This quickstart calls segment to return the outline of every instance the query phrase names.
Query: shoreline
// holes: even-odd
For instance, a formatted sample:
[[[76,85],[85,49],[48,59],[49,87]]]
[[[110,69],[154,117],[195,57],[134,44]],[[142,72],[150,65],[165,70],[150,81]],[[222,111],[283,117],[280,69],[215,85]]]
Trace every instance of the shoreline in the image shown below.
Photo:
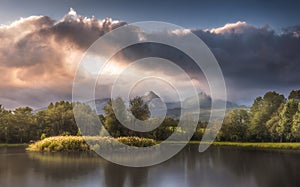
[[[214,142],[210,145],[222,147],[231,147],[247,149],[252,150],[293,150],[300,151],[300,142],[281,142],[283,143],[275,142]],[[201,141],[191,141],[187,143],[189,144],[187,145],[199,145]],[[187,142],[170,142],[168,143],[175,144],[182,144]]]
[[[0,147],[14,147],[25,146],[29,146],[29,143],[24,143],[20,144],[22,143],[18,144],[4,144],[0,143]]]
[[[233,147],[246,149],[253,150],[287,150],[300,151],[300,142],[285,142],[281,143],[267,142],[214,142],[213,145],[218,146],[229,147]]]
[[[300,142],[285,142],[281,143],[273,142],[214,142],[210,145],[224,147],[231,147],[248,149],[265,150],[295,150],[300,151]],[[164,143],[171,144],[180,144],[195,145],[199,145],[201,141],[189,141],[188,143],[184,141],[177,141],[179,142],[173,141],[169,141],[171,142],[166,142]],[[28,144],[25,143],[21,144],[0,144],[0,147],[13,147],[24,146],[28,147],[33,144]],[[157,141],[158,145],[161,141]]]

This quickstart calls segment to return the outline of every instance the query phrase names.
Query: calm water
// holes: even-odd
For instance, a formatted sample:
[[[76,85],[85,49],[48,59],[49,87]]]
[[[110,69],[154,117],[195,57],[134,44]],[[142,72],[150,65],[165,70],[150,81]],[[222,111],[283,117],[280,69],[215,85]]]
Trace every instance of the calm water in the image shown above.
[[[249,151],[230,148],[212,147],[204,153],[197,153],[197,146],[191,146],[186,148],[173,158],[159,165],[145,168],[131,168],[119,166],[108,162],[93,154],[65,153],[49,153],[45,154],[39,153],[26,153],[23,147],[0,148],[0,187],[57,187],[68,186],[72,187],[76,186],[80,187],[84,186],[127,187],[149,186],[150,187],[196,187],[200,186],[211,187],[221,187],[219,186],[238,187],[242,186],[277,187],[300,186],[300,177],[299,173],[300,165],[300,153],[286,152],[279,152]]]

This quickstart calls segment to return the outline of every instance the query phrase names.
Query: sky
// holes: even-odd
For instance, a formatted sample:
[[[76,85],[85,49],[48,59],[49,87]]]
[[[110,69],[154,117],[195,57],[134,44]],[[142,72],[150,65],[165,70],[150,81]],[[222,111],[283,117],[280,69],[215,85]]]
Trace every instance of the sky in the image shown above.
[[[260,1],[256,0],[248,1],[216,0],[204,1],[200,1],[158,0],[150,1],[152,0],[83,0],[27,0],[25,4],[23,0],[1,0],[0,7],[0,23],[5,24],[15,20],[21,17],[27,17],[33,15],[46,15],[54,19],[59,19],[72,7],[82,15],[90,17],[94,16],[102,19],[107,17],[128,22],[147,21],[164,21],[173,23],[184,27],[196,29],[199,28],[210,28],[223,26],[226,23],[231,23],[239,21],[246,21],[247,23],[259,26],[261,25],[268,24],[279,31],[283,27],[290,26],[298,23],[300,15],[299,6],[299,1],[286,1],[278,0]]]
[[[300,52],[300,17],[299,4],[295,1],[223,1],[131,1],[61,0],[46,1],[42,0],[29,0],[25,2],[20,0],[2,0],[0,4],[0,72],[2,79],[0,83],[0,103],[6,108],[11,109],[22,106],[29,106],[35,108],[44,107],[50,102],[61,100],[70,100],[73,80],[77,65],[87,48],[97,39],[105,33],[128,23],[139,21],[163,21],[173,23],[186,28],[190,32],[177,32],[179,38],[194,33],[206,43],[217,59],[223,71],[228,93],[228,100],[243,104],[250,105],[254,98],[270,90],[274,90],[287,95],[291,89],[300,89]],[[185,65],[193,62],[185,55],[163,46],[146,45],[144,46],[135,46],[116,55],[113,70],[128,64],[133,60],[150,55],[155,55],[172,60],[196,79],[202,79],[202,73],[191,66]],[[136,69],[141,72],[152,70],[156,67],[147,65]],[[110,89],[102,89],[100,97],[108,97]],[[174,77],[175,73],[169,73],[165,76]],[[205,85],[199,89],[206,91]],[[184,86],[184,81],[179,83]],[[69,11],[72,6],[73,11]],[[165,75],[165,70],[161,68]]]

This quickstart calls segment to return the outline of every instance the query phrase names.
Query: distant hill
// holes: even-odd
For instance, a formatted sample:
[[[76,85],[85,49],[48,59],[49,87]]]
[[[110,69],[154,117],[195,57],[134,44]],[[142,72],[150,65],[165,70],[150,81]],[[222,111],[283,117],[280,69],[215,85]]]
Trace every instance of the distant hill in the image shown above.
[[[143,101],[147,104],[148,104],[149,109],[151,114],[151,117],[158,118],[163,118],[167,113],[167,106],[157,94],[152,91],[146,93],[142,97]]]
[[[155,117],[159,118],[165,116],[165,114],[177,119],[181,114],[182,109],[186,111],[190,109],[180,107],[182,102],[168,102],[164,103],[156,93],[152,91],[150,91],[141,97],[149,106],[150,111],[152,115],[151,117]],[[197,94],[199,95],[188,98],[184,102],[183,106],[187,106],[191,109],[200,108],[200,120],[204,121],[208,121],[211,111],[211,101],[212,101],[211,97],[204,93]],[[111,98],[105,98],[101,99],[95,99],[96,110],[97,114],[104,114],[103,108]],[[240,108],[247,109],[247,107],[239,105],[233,102],[229,101],[218,100],[215,102],[219,102],[222,104],[226,103],[227,110],[231,110],[235,108]],[[33,113],[36,113],[42,110],[47,110],[47,106],[39,109],[34,110]],[[89,101],[85,103],[93,107],[93,101]],[[197,106],[195,102],[198,96],[200,106]],[[217,108],[216,110],[222,110]],[[126,104],[128,107],[128,102]]]
[[[200,112],[198,112],[198,114],[200,113],[199,117],[201,121],[208,121],[211,111],[211,104],[212,100],[211,97],[204,93],[200,93],[196,96],[195,96],[188,98],[183,102],[184,106],[188,106],[190,108],[195,109],[200,108]],[[172,103],[168,103],[166,104],[168,109],[167,115],[174,117],[172,118],[177,118],[180,116],[182,108],[181,107],[181,103],[179,102],[174,102]],[[221,100],[217,100],[215,101],[218,107],[219,104],[226,104],[226,107],[227,111],[231,110],[235,108],[243,108],[246,106],[240,106],[234,102]],[[220,108],[215,108],[215,112],[222,111],[222,109]],[[199,106],[196,105],[196,102],[198,96]],[[185,110],[189,110],[187,109],[182,109]]]
[[[104,110],[103,109],[104,107],[110,99],[111,98],[104,98],[102,99],[96,99],[95,102],[96,110],[97,114],[104,114]],[[85,103],[88,105],[93,106],[93,101],[89,101]]]
[[[177,118],[180,116],[182,108],[181,107],[181,102],[169,102],[163,103],[159,96],[154,92],[150,91],[146,93],[142,97],[142,98],[146,104],[147,103],[152,114],[152,117],[161,117],[165,115],[163,111],[167,111],[167,115]],[[210,114],[211,110],[211,101],[212,101],[211,97],[204,93],[200,93],[196,96],[188,98],[184,101],[185,105],[183,106],[188,106],[194,108],[200,108],[200,118],[203,120],[207,120]],[[96,99],[95,101],[97,112],[97,114],[104,114],[103,107],[108,103],[106,102],[110,100],[109,98],[105,98],[101,99]],[[235,103],[230,101],[216,100],[216,102],[221,102],[222,105],[225,102],[227,110],[231,110],[234,108],[248,108],[244,106],[241,106]],[[197,98],[196,97],[200,98],[199,99],[199,105],[201,106],[198,106],[194,105],[198,102],[195,102]],[[90,105],[91,105],[93,101],[90,101],[86,103]],[[222,110],[217,108],[216,110]],[[128,105],[128,102],[125,104]]]
[[[197,103],[196,101],[198,96],[200,108],[211,108],[212,98],[206,94],[202,92],[195,96],[188,98],[184,101],[188,106],[192,106]],[[239,107],[239,105],[235,103],[230,101],[226,101],[218,99],[218,100],[215,101],[217,107],[220,104],[224,105],[225,103],[227,108],[234,108]],[[199,106],[194,106],[197,107]]]
[[[188,108],[182,108],[181,106],[182,102],[166,102],[165,104],[167,111],[167,115],[174,117],[172,118],[177,118],[181,115],[181,111],[183,110],[187,111],[190,109],[195,109],[200,108],[200,120],[204,121],[208,121],[211,111],[211,104],[212,100],[211,97],[204,93],[200,93],[196,96],[188,98],[184,101],[183,102],[183,106],[190,107]],[[217,100],[215,101],[218,107],[218,104],[225,104],[227,109],[227,111],[231,110],[235,108],[245,108],[245,106],[241,106],[235,103],[230,101]],[[144,96],[142,96],[143,100],[147,103],[150,103],[151,100],[158,100],[159,96],[152,91],[149,91],[151,92],[147,92]],[[156,107],[156,110],[154,110],[154,116],[162,116],[162,112],[164,108],[160,107]],[[200,106],[196,106],[196,102],[198,96]],[[215,108],[216,111],[220,110],[221,111],[223,109],[219,108]],[[151,110],[151,104],[149,107],[150,107]]]
[[[142,96],[142,98],[145,103],[149,103],[151,100],[155,99],[159,99],[160,98],[157,94],[152,91],[148,91],[150,92],[146,92],[145,95]]]

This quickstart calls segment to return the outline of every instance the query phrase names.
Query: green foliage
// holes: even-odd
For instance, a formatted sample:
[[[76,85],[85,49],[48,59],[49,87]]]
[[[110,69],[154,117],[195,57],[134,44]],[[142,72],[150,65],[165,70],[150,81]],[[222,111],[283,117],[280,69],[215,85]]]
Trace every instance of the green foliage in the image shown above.
[[[150,116],[150,112],[147,104],[143,101],[142,97],[141,97],[138,96],[131,100],[130,101],[130,110],[134,117],[138,119],[143,121],[149,118]]]
[[[100,130],[99,121],[99,117],[96,113],[96,112],[91,109],[91,107],[85,104],[79,103],[75,103],[74,106],[74,112],[76,115],[77,124],[79,128],[78,130],[76,127],[76,132],[70,133],[70,135],[78,135],[78,131],[80,131],[80,134],[82,134],[86,136],[94,136],[99,135]]]
[[[3,105],[0,105],[0,142],[3,143],[10,143],[10,134],[9,130],[10,132],[9,117],[11,116],[11,112],[6,110],[1,106]]]
[[[82,136],[82,134],[80,130],[81,129],[78,129],[77,136]]]
[[[218,139],[222,141],[245,141],[246,139],[247,127],[249,123],[250,119],[249,120],[249,115],[247,111],[242,109],[235,109],[226,114],[221,130],[218,136]]]
[[[196,128],[196,131],[195,131],[193,136],[191,140],[201,140],[205,131],[205,128]]]
[[[60,135],[63,136],[70,136],[70,133],[68,132],[64,132]]]
[[[281,149],[296,150],[300,150],[300,143],[262,143],[260,142],[256,143],[250,142],[252,143],[240,142],[214,142],[213,145],[222,146],[232,146],[240,148],[255,149],[264,149],[262,150],[269,149],[276,149],[283,150]]]
[[[299,105],[298,110],[294,116],[293,117],[293,122],[291,131],[292,135],[295,139],[297,141],[299,141],[300,139],[300,109],[299,111],[300,103]]]
[[[141,97],[136,97],[129,102],[129,109],[126,109],[125,103],[121,98],[117,98],[108,102],[104,109],[105,114],[99,116],[87,105],[80,103],[72,103],[63,101],[49,104],[48,109],[34,113],[31,108],[27,107],[18,108],[12,111],[6,110],[0,104],[0,143],[6,144],[11,143],[26,143],[42,139],[47,139],[46,135],[50,137],[59,135],[68,136],[82,136],[80,135],[96,136],[100,134],[106,136],[107,132],[115,138],[122,137],[136,137],[148,139],[153,139],[161,141],[165,140],[174,133],[179,137],[186,137],[195,129],[188,126],[178,127],[179,120],[167,116],[165,119],[149,118],[150,114],[147,104],[143,101]],[[268,92],[262,97],[257,97],[254,102],[249,111],[240,109],[236,109],[228,112],[225,117],[222,127],[217,137],[218,141],[254,141],[265,142],[269,141],[276,142],[287,142],[300,141],[300,90],[293,90],[286,100],[283,95],[273,92]],[[134,125],[139,125],[139,120],[144,121],[146,119],[149,126],[162,122],[158,127],[151,131],[147,132],[134,132],[122,124],[124,122],[134,122]],[[216,131],[216,129],[207,128],[207,122],[199,122],[192,138],[193,141],[201,140],[204,132],[210,133],[212,136]],[[54,143],[46,146],[50,149],[57,150],[64,149],[63,145]],[[75,122],[74,111],[78,117],[80,126],[78,128]],[[104,125],[99,127],[99,121]],[[94,145],[97,147],[102,145]]]
[[[42,134],[46,134],[50,136],[54,136],[64,134],[76,135],[78,128],[77,128],[73,114],[73,105],[69,102],[62,101],[54,104],[51,102],[47,109],[34,114],[31,108],[25,107],[18,108],[13,111],[6,111],[0,104],[0,143],[27,143],[31,141],[35,141],[41,139]]]
[[[147,147],[155,145],[156,141],[151,139],[135,137],[122,137],[115,139],[110,137],[90,136],[83,137],[79,136],[57,136],[55,137],[49,137],[29,145],[27,149],[29,151],[53,152],[66,151],[88,151],[93,150],[97,151],[100,149],[105,149],[105,150],[113,148],[118,148],[122,146],[118,142],[131,146],[140,147]],[[85,143],[89,141],[89,144]]]
[[[272,142],[275,141],[279,141],[280,139],[278,132],[279,124],[280,119],[279,114],[280,113],[276,112],[271,119],[267,121],[266,125],[266,129],[267,128],[270,135],[271,140]],[[280,111],[281,111],[281,109],[277,110]]]
[[[298,101],[293,99],[291,99],[286,102],[282,110],[280,111],[279,116],[278,126],[276,130],[280,138],[280,141],[291,141],[293,140],[292,131],[293,117],[296,113],[298,109]]]
[[[103,108],[106,114],[103,121],[104,121],[104,126],[111,136],[115,137],[126,136],[138,136],[142,137],[144,133],[139,133],[131,130],[125,127],[124,127],[122,123],[133,123],[135,125],[137,125],[135,120],[145,120],[149,118],[150,114],[150,112],[147,104],[143,101],[141,97],[136,97],[130,101],[129,111],[133,114],[132,115],[127,111],[124,103],[123,99],[119,97],[115,99],[108,102],[106,106]],[[149,121],[149,126],[151,123],[151,121]],[[120,119],[122,122],[121,124]]]
[[[45,151],[49,152],[58,151],[85,151],[89,150],[89,148],[82,137],[76,136],[58,136],[54,137],[49,137],[34,143],[35,144],[30,144],[28,148],[26,149],[29,151]]]
[[[50,103],[47,110],[39,111],[35,116],[37,123],[38,134],[46,133],[49,136],[55,136],[60,135],[65,132],[67,132],[71,135],[76,135],[76,134],[78,130],[77,125],[76,125],[73,113],[73,108],[72,103],[63,101],[54,104]]]
[[[291,91],[291,92],[288,97],[288,99],[295,99],[299,100],[300,98],[300,90],[295,90]]]
[[[290,94],[287,101],[283,104],[279,108],[272,116],[272,118],[268,121],[266,125],[270,134],[272,138],[272,141],[281,141],[279,142],[288,141],[298,141],[300,137],[300,123],[299,125],[300,117],[299,110],[300,110],[299,106],[299,102],[300,90],[293,90]]]
[[[46,134],[44,133],[43,132],[40,138],[42,140],[44,140],[46,138]]]
[[[114,100],[108,101],[107,105],[103,108],[106,115],[104,121],[104,125],[105,129],[109,132],[111,136],[116,137],[122,136],[122,135],[126,134],[126,128],[124,128],[124,127],[117,118],[118,115],[120,119],[126,120],[126,110],[124,102],[122,99],[122,98],[119,97]],[[116,115],[117,113],[117,117]]]
[[[248,138],[252,141],[269,141],[271,138],[268,130],[266,126],[266,123],[284,102],[285,101],[284,96],[279,94],[275,92],[267,92],[264,96],[263,98],[259,97],[255,99],[254,103],[250,109],[250,125],[248,129]]]
[[[156,141],[152,139],[147,138],[133,137],[121,137],[117,138],[117,141],[130,146],[141,147],[147,147],[152,146],[156,144]]]

